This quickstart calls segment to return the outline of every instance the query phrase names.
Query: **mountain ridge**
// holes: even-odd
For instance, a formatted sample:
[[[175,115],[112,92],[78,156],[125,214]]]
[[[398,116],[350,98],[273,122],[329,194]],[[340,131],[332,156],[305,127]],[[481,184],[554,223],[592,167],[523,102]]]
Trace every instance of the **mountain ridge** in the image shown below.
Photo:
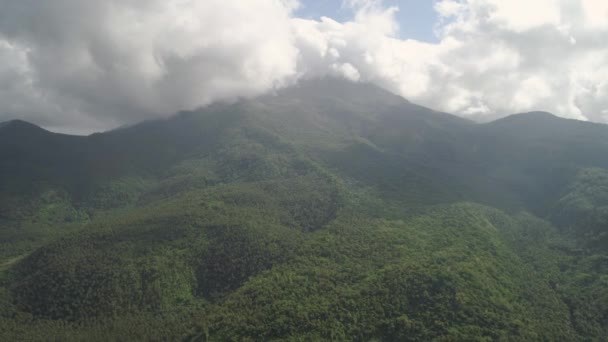
[[[339,98],[343,101],[355,104],[362,97],[352,97],[353,93],[373,94],[383,99],[383,106],[387,103],[391,106],[412,106],[432,115],[439,115],[448,116],[457,120],[483,125],[491,125],[499,122],[534,118],[539,119],[561,119],[603,125],[599,123],[594,123],[573,119],[559,117],[551,113],[542,111],[535,111],[511,114],[488,122],[477,122],[449,113],[434,110],[415,104],[400,96],[383,89],[371,83],[346,81],[336,78],[321,78],[323,79],[304,80],[290,86],[277,90],[273,93],[262,95],[248,99],[239,100],[233,104],[217,103],[194,110],[179,112],[165,118],[148,120],[120,127],[103,132],[99,132],[86,135],[63,134],[63,135],[84,136],[97,135],[125,129],[151,122],[160,122],[173,119],[181,114],[197,112],[235,105],[260,102],[265,103],[272,103],[273,99],[284,97],[291,98],[295,97],[302,103],[321,98]],[[51,133],[58,133],[47,130],[35,124],[19,119],[0,122],[0,128],[6,128],[12,125],[24,126],[28,125],[32,128],[37,127]],[[323,89],[341,89],[337,94],[325,91]]]
[[[45,131],[50,133],[50,131],[48,131],[32,123],[23,120],[15,119],[16,120],[11,120],[3,122],[0,122],[0,129],[14,129],[27,130],[25,129],[34,130],[40,130]]]
[[[183,112],[173,117],[88,136],[45,134],[15,135],[1,128],[0,163],[0,340],[65,340],[349,340],[600,340],[608,336],[608,266],[605,223],[608,219],[608,131],[603,125],[581,124],[543,114],[524,115],[491,124],[480,124],[415,105],[384,91],[353,83],[343,88],[328,80],[323,87],[309,84],[267,96]]]

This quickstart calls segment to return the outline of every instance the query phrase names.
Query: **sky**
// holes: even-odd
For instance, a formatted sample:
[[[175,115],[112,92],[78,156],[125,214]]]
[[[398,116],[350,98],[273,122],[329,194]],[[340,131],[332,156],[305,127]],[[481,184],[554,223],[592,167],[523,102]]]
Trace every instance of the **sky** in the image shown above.
[[[319,0],[22,0],[0,0],[0,121],[20,118],[54,131],[83,134],[110,129],[148,119],[166,117],[178,111],[198,108],[214,102],[254,97],[292,85],[302,79],[328,76],[343,77],[356,82],[370,82],[421,105],[480,121],[488,121],[514,113],[541,110],[564,117],[599,122],[608,122],[608,1],[602,0]]]
[[[434,9],[434,0],[388,0],[383,2],[383,5],[389,7],[393,6],[399,9],[395,14],[395,19],[399,24],[399,30],[397,34],[401,39],[414,39],[429,42],[437,42],[437,37],[434,33],[434,27],[438,17],[437,13]],[[354,13],[351,7],[338,0],[307,0],[301,2],[300,8],[295,12],[295,16],[317,20],[324,16],[339,21],[347,21],[352,19]]]

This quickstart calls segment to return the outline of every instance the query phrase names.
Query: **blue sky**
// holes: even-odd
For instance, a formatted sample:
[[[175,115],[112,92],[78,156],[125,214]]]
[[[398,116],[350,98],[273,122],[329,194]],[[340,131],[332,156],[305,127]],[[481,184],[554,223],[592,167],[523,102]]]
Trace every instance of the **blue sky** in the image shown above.
[[[382,3],[388,6],[396,6],[400,9],[397,15],[397,19],[400,25],[400,37],[404,39],[413,39],[430,42],[438,41],[433,32],[433,27],[437,17],[433,9],[433,0],[386,0]],[[347,8],[342,8],[342,0],[301,0],[302,6],[295,15],[306,18],[318,19],[322,16],[326,16],[339,21],[344,21],[350,19],[353,13]]]

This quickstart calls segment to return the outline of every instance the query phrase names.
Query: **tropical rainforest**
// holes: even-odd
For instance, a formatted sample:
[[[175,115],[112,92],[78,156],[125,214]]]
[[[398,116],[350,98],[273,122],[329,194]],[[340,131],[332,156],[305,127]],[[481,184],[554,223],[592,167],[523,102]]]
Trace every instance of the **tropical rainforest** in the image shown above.
[[[0,123],[0,341],[591,341],[608,340],[608,126],[559,118],[544,112],[525,113],[482,124],[421,107],[371,85],[331,79],[305,81],[274,94],[177,113],[169,119],[149,121],[86,137],[56,134],[21,120]]]

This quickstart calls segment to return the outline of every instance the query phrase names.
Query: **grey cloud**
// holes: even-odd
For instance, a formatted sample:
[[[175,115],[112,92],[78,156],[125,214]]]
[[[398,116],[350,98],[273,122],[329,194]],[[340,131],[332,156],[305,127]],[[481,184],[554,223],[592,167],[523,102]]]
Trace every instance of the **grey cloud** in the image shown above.
[[[85,131],[104,129],[203,105],[219,100],[228,100],[241,96],[254,96],[276,86],[296,73],[296,51],[289,31],[279,28],[289,28],[291,4],[275,0],[250,2],[217,0],[192,1],[129,0],[93,1],[71,0],[43,1],[24,1],[2,0],[0,4],[0,38],[16,47],[27,58],[10,61],[10,69],[29,69],[29,80],[22,74],[20,80],[33,86],[30,90],[24,89],[21,96],[28,97],[35,93],[39,101],[30,107],[36,122],[62,130]],[[11,108],[10,96],[4,103],[1,116],[28,116]],[[15,82],[4,74],[0,82],[4,86]],[[42,114],[42,107],[48,114]]]

